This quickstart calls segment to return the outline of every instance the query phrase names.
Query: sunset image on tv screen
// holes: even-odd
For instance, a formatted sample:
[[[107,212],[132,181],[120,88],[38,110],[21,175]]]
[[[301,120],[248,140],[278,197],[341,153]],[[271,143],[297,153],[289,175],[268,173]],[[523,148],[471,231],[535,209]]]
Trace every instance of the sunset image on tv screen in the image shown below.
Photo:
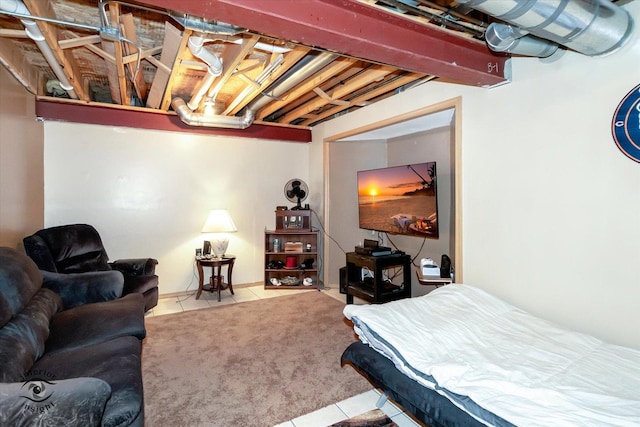
[[[360,228],[398,234],[434,238],[438,238],[436,169],[436,162],[430,162],[412,165],[408,165],[361,171],[357,172],[359,216],[359,222]]]

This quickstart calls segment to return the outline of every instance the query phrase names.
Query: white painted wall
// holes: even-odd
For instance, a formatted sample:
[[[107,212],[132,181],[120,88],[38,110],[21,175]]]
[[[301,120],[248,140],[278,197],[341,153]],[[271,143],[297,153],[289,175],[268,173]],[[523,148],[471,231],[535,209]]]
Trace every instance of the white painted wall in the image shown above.
[[[408,236],[389,236],[398,248],[411,256],[414,266],[419,267],[421,258],[431,258],[440,265],[442,255],[447,254],[456,266],[455,255],[451,245],[451,232],[450,228],[454,219],[452,215],[451,206],[453,191],[452,173],[450,164],[452,147],[451,135],[453,131],[451,127],[445,127],[392,139],[388,143],[388,166],[394,166],[436,161],[438,213],[439,231],[439,239],[424,239]],[[424,295],[435,288],[432,286],[420,286],[416,276],[412,271],[412,296]]]
[[[354,251],[354,246],[361,243],[366,239],[377,239],[371,231],[359,229],[358,207],[357,170],[381,168],[387,166],[387,143],[384,139],[379,141],[363,141],[335,142],[328,145],[328,158],[327,197],[325,201],[328,213],[327,230],[331,238],[325,237],[325,246],[330,250],[325,252],[324,256],[327,260],[325,272],[325,286],[338,287],[339,279],[339,268],[346,266],[346,253]]]
[[[44,193],[43,170],[43,125],[35,120],[35,99],[4,67],[0,65],[0,236],[0,246],[16,247],[24,237],[41,228],[44,220]]]
[[[429,83],[313,128],[313,144],[320,147],[326,138],[388,118],[391,111],[398,115],[459,96],[462,100],[462,189],[464,272],[465,282],[485,289],[533,313],[616,343],[640,348],[640,312],[637,307],[640,300],[640,165],[626,158],[613,143],[610,130],[612,115],[618,103],[638,82],[639,34],[637,30],[625,47],[613,55],[597,58],[568,53],[551,63],[529,58],[512,59],[514,82],[491,90],[440,83]],[[625,4],[637,23],[640,19],[640,2]],[[327,270],[341,266],[326,264]]]
[[[46,227],[79,222],[93,224],[100,233],[111,260],[130,257],[153,257],[159,259],[160,293],[165,294],[198,288],[193,263],[196,247],[202,247],[203,236],[200,232],[210,209],[227,208],[239,231],[231,234],[228,252],[237,256],[233,274],[233,284],[262,282],[264,275],[264,228],[275,228],[275,206],[288,204],[283,189],[288,180],[295,177],[307,180],[309,164],[307,160],[308,144],[279,142],[240,138],[228,138],[190,134],[56,122],[46,122],[45,127],[45,183]]]

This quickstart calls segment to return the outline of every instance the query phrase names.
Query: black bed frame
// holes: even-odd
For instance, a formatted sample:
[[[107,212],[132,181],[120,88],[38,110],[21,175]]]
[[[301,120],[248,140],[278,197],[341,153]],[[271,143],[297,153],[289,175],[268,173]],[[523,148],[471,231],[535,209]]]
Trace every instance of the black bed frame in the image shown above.
[[[341,357],[341,365],[349,364],[372,383],[375,387],[381,389],[386,396],[402,406],[404,410],[410,413],[430,427],[479,427],[484,425],[456,406],[452,402],[435,391],[427,388],[400,372],[389,359],[380,354],[358,340],[346,348]]]

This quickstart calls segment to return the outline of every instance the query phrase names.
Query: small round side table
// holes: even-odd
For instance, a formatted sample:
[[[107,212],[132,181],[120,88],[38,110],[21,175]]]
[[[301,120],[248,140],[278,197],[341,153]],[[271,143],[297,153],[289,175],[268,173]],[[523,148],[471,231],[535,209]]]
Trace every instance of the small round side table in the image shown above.
[[[198,300],[203,290],[211,292],[217,291],[218,301],[221,302],[221,291],[228,288],[233,296],[234,293],[232,283],[232,271],[236,257],[233,255],[225,255],[221,258],[215,258],[197,257],[196,260],[199,276],[199,285],[195,300]],[[204,285],[204,267],[210,267],[212,271],[208,284]],[[221,270],[223,266],[227,266],[227,280],[225,284]]]

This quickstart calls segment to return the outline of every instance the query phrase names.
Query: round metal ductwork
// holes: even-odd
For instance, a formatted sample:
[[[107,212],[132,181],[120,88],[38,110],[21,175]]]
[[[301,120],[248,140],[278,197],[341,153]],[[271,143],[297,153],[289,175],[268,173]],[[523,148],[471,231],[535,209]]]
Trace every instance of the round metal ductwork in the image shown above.
[[[556,52],[559,46],[553,42],[529,35],[526,31],[520,29],[509,25],[493,23],[488,26],[485,35],[485,40],[490,49],[496,52],[506,52],[515,54],[545,58]]]
[[[620,48],[629,38],[633,31],[633,20],[627,11],[606,0],[479,0],[458,0],[458,2],[509,23],[537,37],[549,40],[586,55],[592,56],[609,54]]]

